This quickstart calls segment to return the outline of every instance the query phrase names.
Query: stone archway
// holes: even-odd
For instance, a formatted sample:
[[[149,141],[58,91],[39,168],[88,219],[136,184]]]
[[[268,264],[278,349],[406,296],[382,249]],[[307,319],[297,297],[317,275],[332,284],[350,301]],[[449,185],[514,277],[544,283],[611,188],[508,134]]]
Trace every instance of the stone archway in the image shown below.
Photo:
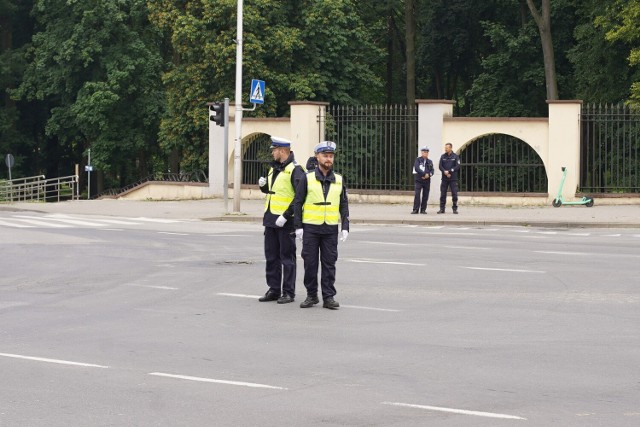
[[[263,133],[257,132],[243,138],[242,143],[242,147],[243,151],[242,156],[243,169],[242,174],[242,184],[255,185],[261,176],[265,176],[268,171],[269,165],[272,160],[270,147],[271,143],[270,135]]]
[[[544,164],[541,158],[533,148],[523,140],[508,134],[493,133],[480,136],[466,143],[460,148],[461,168],[459,181],[460,191],[479,193],[495,192],[504,193],[546,193],[548,186],[547,176]]]

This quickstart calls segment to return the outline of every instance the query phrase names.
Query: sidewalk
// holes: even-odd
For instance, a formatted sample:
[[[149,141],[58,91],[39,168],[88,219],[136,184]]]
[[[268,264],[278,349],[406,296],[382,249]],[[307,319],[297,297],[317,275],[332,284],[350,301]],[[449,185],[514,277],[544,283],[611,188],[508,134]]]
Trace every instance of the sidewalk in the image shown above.
[[[640,228],[640,205],[596,206],[589,208],[582,206],[564,206],[557,208],[550,206],[526,207],[468,206],[460,205],[459,215],[453,215],[450,209],[443,215],[436,215],[437,207],[429,204],[426,215],[412,215],[410,204],[377,204],[351,203],[350,208],[350,219],[353,224],[368,224],[453,225],[480,226],[501,225],[565,228],[595,227],[602,228]],[[87,200],[52,203],[39,203],[25,202],[9,204],[0,204],[0,212],[23,212],[27,211],[47,213],[135,217],[145,217],[217,221],[243,221],[261,223],[264,204],[263,200],[242,200],[240,204],[240,213],[233,213],[233,200],[228,200],[228,212],[222,199],[167,201],[135,201],[107,199],[103,200]]]

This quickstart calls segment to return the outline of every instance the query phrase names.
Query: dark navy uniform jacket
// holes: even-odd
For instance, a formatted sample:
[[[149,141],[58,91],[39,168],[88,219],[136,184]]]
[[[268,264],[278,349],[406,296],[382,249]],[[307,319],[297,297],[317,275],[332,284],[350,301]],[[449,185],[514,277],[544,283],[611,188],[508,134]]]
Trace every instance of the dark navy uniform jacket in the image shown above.
[[[294,153],[292,151],[288,157],[283,163],[276,161],[272,161],[271,166],[273,169],[273,176],[271,182],[275,182],[277,175],[286,168],[289,163],[295,163]],[[300,180],[305,180],[305,173],[301,166],[296,165],[291,175],[291,183],[295,192]],[[274,214],[269,210],[264,212],[263,222],[263,226],[268,227],[278,228],[275,223],[275,222],[279,215]],[[293,202],[282,215],[288,220],[283,228],[293,229],[293,223],[292,219],[294,214]],[[260,188],[263,193],[269,193],[268,183],[261,187]]]
[[[293,202],[295,215],[294,216],[295,229],[303,228],[302,217],[302,210],[307,194],[308,187],[306,178],[303,178],[299,183],[296,189],[296,194]],[[341,230],[349,230],[349,209],[348,204],[347,189],[343,179],[339,210],[341,219]],[[329,171],[326,177],[321,173],[320,168],[316,168],[314,173],[316,178],[321,182],[325,199],[326,199],[329,190],[330,184],[335,182],[335,176],[333,170]],[[311,224],[304,224],[307,230],[320,234],[333,234],[338,232],[338,225],[332,225],[324,223],[319,225]]]
[[[434,168],[433,163],[430,159],[426,159],[421,156],[416,159],[414,166],[415,182],[421,182],[425,181],[422,178],[428,173],[430,177],[434,175]]]
[[[452,151],[450,154],[444,153],[442,155],[439,162],[439,170],[443,172],[442,179],[444,180],[446,179],[454,181],[458,181],[458,172],[460,168],[460,159],[458,155]],[[444,171],[448,171],[451,173],[451,177],[444,176]]]

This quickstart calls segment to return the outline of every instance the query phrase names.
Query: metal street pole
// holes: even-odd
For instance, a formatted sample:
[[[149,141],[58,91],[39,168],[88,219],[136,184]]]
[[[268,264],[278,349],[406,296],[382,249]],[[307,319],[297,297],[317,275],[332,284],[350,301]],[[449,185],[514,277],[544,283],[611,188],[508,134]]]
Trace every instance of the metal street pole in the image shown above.
[[[229,98],[224,98],[224,124],[225,122],[224,131],[224,148],[223,187],[224,204],[225,208],[225,213],[228,213],[228,148],[229,126]]]
[[[90,177],[91,171],[90,167],[91,165],[91,151],[92,150],[88,149],[88,165],[89,167],[87,171],[88,177],[88,185],[87,200],[90,200],[90,191],[91,181]]]
[[[240,213],[241,184],[242,176],[242,153],[241,138],[243,110],[242,105],[242,68],[243,46],[243,0],[238,0],[237,5],[237,33],[236,72],[235,103],[235,133],[234,156],[234,212]]]

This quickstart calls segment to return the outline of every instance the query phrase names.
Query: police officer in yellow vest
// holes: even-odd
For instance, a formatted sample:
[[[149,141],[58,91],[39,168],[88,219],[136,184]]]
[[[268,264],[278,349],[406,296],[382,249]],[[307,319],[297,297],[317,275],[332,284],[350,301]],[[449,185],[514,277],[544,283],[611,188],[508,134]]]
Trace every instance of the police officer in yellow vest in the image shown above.
[[[296,189],[294,204],[294,218],[296,239],[302,240],[303,247],[301,254],[304,261],[304,282],[307,292],[307,298],[300,304],[300,308],[309,308],[318,303],[318,275],[319,259],[322,266],[320,282],[324,308],[336,310],[340,305],[334,298],[336,291],[334,286],[336,270],[335,266],[338,256],[337,247],[339,234],[342,241],[346,241],[349,233],[349,213],[347,191],[341,175],[334,173],[332,169],[337,144],[331,141],[323,141],[313,149],[319,164],[315,170],[307,173],[305,179],[301,180]],[[338,223],[342,224],[340,234]]]
[[[305,179],[305,170],[294,160],[294,155],[290,148],[291,141],[279,137],[271,136],[272,143],[271,147],[273,159],[267,178],[263,177],[259,178],[259,185],[262,192],[267,194],[263,222],[265,228],[264,235],[264,247],[266,262],[266,281],[269,288],[265,295],[258,300],[262,302],[277,300],[278,304],[286,304],[294,301],[295,295],[296,267],[296,248],[293,218],[294,211],[293,204],[295,189],[300,181]]]

